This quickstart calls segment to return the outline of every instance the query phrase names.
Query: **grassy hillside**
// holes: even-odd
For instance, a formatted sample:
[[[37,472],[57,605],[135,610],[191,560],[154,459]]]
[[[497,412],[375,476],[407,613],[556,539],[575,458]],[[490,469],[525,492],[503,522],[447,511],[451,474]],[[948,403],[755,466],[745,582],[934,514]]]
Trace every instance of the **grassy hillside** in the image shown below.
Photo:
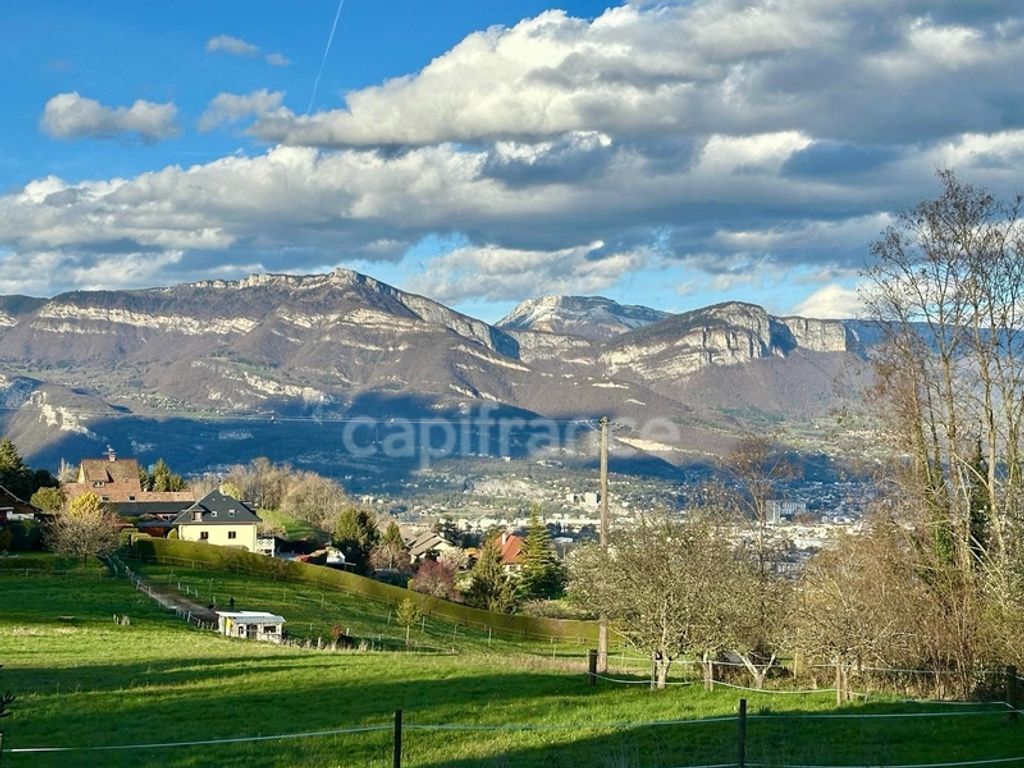
[[[156,563],[185,568],[209,568],[305,585],[314,589],[348,593],[393,606],[407,599],[416,603],[422,612],[431,617],[494,633],[504,634],[522,639],[556,639],[584,643],[596,640],[597,626],[594,622],[498,614],[403,589],[351,573],[299,562],[277,560],[239,550],[183,541],[141,538],[127,555],[142,563]]]
[[[302,738],[111,751],[3,755],[4,768],[79,765],[151,767],[164,766],[391,766],[392,711],[401,707],[405,714],[405,766],[424,768],[487,766],[601,766],[643,768],[731,763],[736,756],[736,691],[679,687],[655,695],[640,685],[586,685],[579,663],[509,654],[325,653],[232,640],[187,627],[146,600],[125,581],[106,578],[93,566],[62,577],[0,570],[3,605],[0,620],[0,686],[18,693],[14,716],[4,722],[7,749],[41,746],[94,746],[210,740],[380,726],[380,730]],[[838,714],[913,714],[939,710],[953,716],[933,717],[807,719],[833,713],[827,693],[805,696],[750,694],[749,761],[772,765],[890,765],[1003,758],[1024,754],[1024,724],[1008,722],[1006,713],[955,715],[975,708],[878,702],[848,707]],[[129,613],[131,626],[113,624],[113,613]]]

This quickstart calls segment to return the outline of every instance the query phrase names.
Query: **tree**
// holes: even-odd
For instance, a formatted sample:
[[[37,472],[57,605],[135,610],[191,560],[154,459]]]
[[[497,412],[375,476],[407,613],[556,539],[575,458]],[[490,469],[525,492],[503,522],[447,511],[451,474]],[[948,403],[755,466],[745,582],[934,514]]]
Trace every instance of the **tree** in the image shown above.
[[[587,544],[575,551],[570,561],[569,597],[592,612],[604,611],[628,644],[655,660],[655,684],[663,689],[672,662],[685,653],[704,659],[706,675],[710,675],[710,662],[718,653],[735,645],[735,629],[744,610],[742,585],[737,585],[737,575],[744,570],[724,532],[701,516],[679,521],[661,518],[644,518],[634,527],[612,531],[607,556],[597,544]]]
[[[383,536],[371,553],[370,559],[373,567],[380,570],[410,570],[411,564],[409,554],[397,523],[392,520],[388,525]]]
[[[454,564],[445,560],[427,560],[421,562],[412,580],[412,587],[415,591],[445,599],[454,599],[458,594],[455,586],[456,578],[456,568]]]
[[[116,550],[119,545],[119,519],[95,494],[87,493],[72,499],[63,511],[57,514],[47,527],[46,539],[51,552],[70,557],[81,557],[84,563],[90,556],[104,556]]]
[[[399,605],[396,612],[396,619],[398,623],[406,628],[406,636],[405,641],[407,647],[410,641],[411,628],[419,621],[422,615],[420,608],[413,600],[406,598]]]
[[[12,493],[22,499],[28,499],[41,487],[58,485],[57,481],[48,470],[32,470],[24,462],[14,443],[8,438],[2,438],[0,442],[0,484]]]
[[[172,472],[164,459],[159,458],[153,466],[152,472],[148,474],[144,488],[154,492],[174,492],[183,490],[188,486],[183,477]]]
[[[65,502],[65,498],[61,489],[56,487],[44,487],[36,491],[30,499],[30,503],[37,508],[49,513],[55,513],[62,508]]]
[[[341,486],[336,482],[312,472],[298,472],[289,476],[285,492],[280,504],[281,511],[295,518],[308,523],[321,530],[329,531],[344,510],[351,505],[351,501]]]
[[[553,550],[550,535],[535,506],[531,511],[529,522],[529,528],[520,557],[521,570],[517,590],[521,599],[553,599],[561,596],[564,590],[565,578],[563,569]]]
[[[844,534],[834,546],[821,550],[807,565],[800,579],[800,604],[795,616],[799,647],[812,661],[835,666],[839,691],[845,690],[849,672],[859,666],[914,668],[929,661],[921,641],[926,614],[931,610],[924,585],[915,569],[910,537],[885,512],[874,512],[866,519],[866,530],[859,535]]]
[[[865,303],[884,340],[873,358],[876,384],[870,400],[876,404],[894,453],[889,493],[900,509],[900,523],[914,535],[910,552],[933,607],[928,632],[934,658],[949,666],[966,686],[974,663],[995,651],[989,617],[1020,601],[1024,558],[1018,512],[1024,501],[1024,225],[1020,220],[1021,196],[1003,203],[988,192],[960,181],[951,171],[940,172],[941,194],[902,213],[872,246],[874,262],[866,274]]]
[[[334,526],[333,542],[343,553],[347,562],[359,573],[368,574],[370,567],[370,554],[379,539],[379,531],[373,515],[364,509],[349,507],[340,513]]]
[[[799,476],[799,469],[771,439],[763,435],[743,435],[721,462],[721,470],[729,482],[719,498],[727,510],[747,525],[742,553],[750,568],[743,571],[742,597],[748,607],[740,617],[733,650],[740,658],[753,679],[754,687],[761,688],[788,633],[788,617],[791,582],[782,571],[789,543],[772,523],[769,506],[785,484]]]
[[[493,537],[484,544],[479,558],[471,573],[471,582],[469,588],[465,593],[466,602],[472,606],[500,613],[510,613],[516,605],[514,586],[510,577],[505,571],[501,561],[501,556],[497,537]]]

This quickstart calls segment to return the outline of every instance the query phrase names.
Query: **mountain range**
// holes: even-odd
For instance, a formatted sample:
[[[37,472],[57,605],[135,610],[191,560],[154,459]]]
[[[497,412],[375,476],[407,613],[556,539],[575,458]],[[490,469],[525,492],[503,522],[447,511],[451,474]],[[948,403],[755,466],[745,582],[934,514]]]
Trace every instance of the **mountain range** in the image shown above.
[[[34,461],[48,463],[98,454],[108,443],[145,461],[163,454],[184,471],[198,471],[264,454],[340,474],[385,472],[380,463],[342,454],[336,433],[320,432],[363,418],[467,418],[483,409],[520,418],[589,419],[605,413],[620,423],[617,442],[674,467],[724,450],[738,433],[780,423],[813,424],[854,391],[840,380],[863,372],[873,330],[862,322],[774,316],[754,304],[730,302],[676,315],[596,297],[556,296],[527,301],[493,325],[347,269],[304,276],[260,274],[238,281],[209,281],[143,290],[77,291],[45,299],[16,296],[0,297],[0,425]],[[653,419],[673,426],[653,437],[641,428]]]

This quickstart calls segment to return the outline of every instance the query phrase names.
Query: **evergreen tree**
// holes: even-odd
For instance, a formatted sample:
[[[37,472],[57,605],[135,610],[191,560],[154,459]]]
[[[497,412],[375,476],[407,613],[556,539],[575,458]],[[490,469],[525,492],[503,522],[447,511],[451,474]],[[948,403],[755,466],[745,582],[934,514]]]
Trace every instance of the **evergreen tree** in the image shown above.
[[[57,481],[48,470],[31,470],[24,462],[14,443],[8,438],[3,438],[0,442],[0,484],[12,493],[22,499],[27,501],[40,487],[57,486]]]
[[[383,536],[373,550],[371,554],[371,563],[375,568],[387,570],[402,569],[408,570],[410,563],[410,557],[398,525],[395,521],[391,521],[388,525]]]
[[[182,476],[172,473],[164,459],[160,458],[154,465],[152,473],[150,477],[151,486],[150,490],[157,492],[167,492],[180,491],[185,488],[186,483]]]
[[[518,587],[519,596],[524,599],[553,599],[561,596],[564,591],[565,580],[563,570],[552,548],[551,538],[546,526],[541,519],[538,511],[535,506],[531,511],[528,533],[520,557],[520,561],[522,569]]]
[[[511,579],[502,566],[500,551],[497,538],[492,538],[483,547],[480,558],[472,571],[472,582],[466,594],[466,602],[475,607],[502,613],[511,612],[515,606],[515,591]]]
[[[373,516],[364,509],[348,508],[341,512],[335,525],[333,539],[334,543],[343,553],[347,562],[359,573],[368,573],[370,569],[370,555],[380,538],[379,529]]]

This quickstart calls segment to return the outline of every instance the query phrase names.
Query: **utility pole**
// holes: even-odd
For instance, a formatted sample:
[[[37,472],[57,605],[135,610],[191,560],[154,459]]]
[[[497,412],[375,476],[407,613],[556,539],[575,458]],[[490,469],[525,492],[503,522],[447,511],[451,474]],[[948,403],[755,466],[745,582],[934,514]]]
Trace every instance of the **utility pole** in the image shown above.
[[[608,427],[608,418],[604,415],[600,420],[600,542],[604,555],[605,568],[608,568],[609,528],[608,469],[608,452],[609,448]],[[599,626],[597,671],[602,674],[607,673],[608,663],[608,621],[607,616],[602,610]]]

